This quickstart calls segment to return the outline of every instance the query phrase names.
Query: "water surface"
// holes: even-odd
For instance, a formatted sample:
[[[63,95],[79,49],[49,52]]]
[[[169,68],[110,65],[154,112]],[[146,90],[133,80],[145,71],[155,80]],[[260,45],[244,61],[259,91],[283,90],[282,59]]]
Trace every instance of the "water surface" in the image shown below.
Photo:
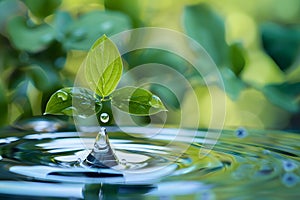
[[[46,132],[43,128],[41,132],[12,129],[3,129],[0,134],[0,198],[56,199],[87,199],[91,198],[108,199],[236,199],[298,199],[300,195],[299,189],[300,181],[299,157],[300,153],[299,134],[277,131],[259,131],[242,129],[234,130],[224,130],[213,149],[210,151],[203,148],[203,142],[209,142],[209,140],[204,140],[205,132],[201,130],[196,131],[196,137],[192,138],[191,130],[185,129],[185,137],[175,138],[171,135],[176,133],[177,129],[168,128],[162,129],[156,137],[145,139],[143,135],[152,130],[148,128],[127,127],[121,130],[127,130],[131,134],[126,134],[116,127],[106,127],[109,133],[110,141],[119,160],[120,165],[110,168],[93,168],[82,164],[87,155],[91,152],[97,132],[79,133],[75,131],[69,131]],[[186,141],[194,141],[187,145]]]

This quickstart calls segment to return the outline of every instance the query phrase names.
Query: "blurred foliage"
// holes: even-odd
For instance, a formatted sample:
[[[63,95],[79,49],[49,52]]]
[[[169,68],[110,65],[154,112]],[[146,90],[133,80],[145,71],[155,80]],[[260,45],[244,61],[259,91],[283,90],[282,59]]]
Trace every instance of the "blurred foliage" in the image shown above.
[[[44,112],[46,103],[54,92],[63,87],[72,86],[73,78],[86,52],[99,36],[105,34],[109,36],[128,29],[146,26],[155,26],[171,28],[185,33],[201,44],[211,56],[219,68],[224,81],[227,97],[227,118],[225,122],[225,126],[248,126],[256,128],[299,128],[300,90],[300,2],[296,0],[279,1],[281,0],[244,1],[230,0],[225,2],[216,0],[209,1],[201,0],[185,0],[181,1],[167,0],[162,1],[152,0],[139,1],[105,0],[90,0],[86,1],[76,0],[1,0],[0,6],[0,106],[2,113],[0,117],[0,125],[5,125],[11,123],[17,119],[40,115]],[[168,52],[148,49],[143,51],[135,51],[122,56],[130,68],[146,63],[161,63],[172,67],[191,81],[196,89],[200,109],[206,116],[199,126],[207,126],[209,122],[211,104],[208,91],[191,65],[183,59]],[[152,85],[150,89],[164,101],[171,112],[183,106],[189,107],[189,96],[184,87],[178,89],[181,93],[180,99],[175,99],[174,94],[166,88],[158,85]],[[182,99],[184,104],[178,105]],[[193,115],[199,113],[191,113],[190,120]]]
[[[263,47],[268,54],[276,63],[282,70],[286,70],[292,65],[299,55],[300,37],[300,25],[297,27],[290,27],[286,25],[282,25],[273,23],[265,23],[260,27]]]

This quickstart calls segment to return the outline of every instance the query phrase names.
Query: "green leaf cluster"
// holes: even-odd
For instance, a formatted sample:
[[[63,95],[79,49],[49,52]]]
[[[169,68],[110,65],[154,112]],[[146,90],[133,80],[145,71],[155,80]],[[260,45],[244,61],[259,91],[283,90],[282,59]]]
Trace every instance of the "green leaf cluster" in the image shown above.
[[[102,102],[107,101],[111,101],[111,104],[122,111],[133,115],[146,116],[166,110],[160,98],[146,89],[134,87],[125,87],[115,90],[121,78],[123,67],[122,60],[118,50],[114,43],[105,36],[107,35],[102,35],[93,45],[88,53],[86,58],[83,63],[84,68],[87,81],[91,90],[84,88],[64,88],[59,90],[52,95],[47,104],[46,110],[46,114],[61,114],[73,116],[87,117],[101,112]]]
[[[71,4],[66,6],[65,2],[60,0],[1,0],[0,5],[0,73],[1,80],[0,87],[0,106],[3,113],[0,117],[0,125],[11,123],[16,117],[20,119],[42,113],[51,95],[61,88],[71,88],[75,69],[72,64],[81,61],[74,52],[88,51],[98,38],[104,34],[108,36],[133,28],[155,24],[160,16],[167,16],[168,11],[159,5],[151,7],[151,12],[145,13],[148,9],[148,3],[137,3],[138,0],[128,1],[116,0],[94,1],[88,1],[85,7],[73,9]],[[185,32],[201,44],[209,53],[219,68],[224,81],[227,94],[232,100],[238,99],[242,91],[248,88],[253,88],[263,93],[269,102],[287,111],[298,119],[300,110],[299,99],[300,92],[299,88],[300,76],[299,63],[300,41],[300,28],[296,18],[292,21],[278,17],[271,23],[258,23],[260,40],[255,42],[255,49],[245,47],[238,41],[229,42],[225,40],[226,29],[221,10],[214,10],[210,2],[198,4],[191,4],[185,7],[183,14],[183,24]],[[112,72],[120,63],[121,59],[115,55],[109,58],[110,65],[102,69],[102,61],[96,62],[98,65],[97,69],[90,68],[85,71],[89,76],[89,86],[91,90],[83,88],[62,89],[58,94],[65,92],[74,94],[71,98],[78,102],[90,102],[90,108],[86,111],[94,109],[96,113],[105,107],[106,103],[115,104],[118,94],[116,88],[122,70]],[[180,73],[194,86],[198,86],[203,83],[201,75],[196,72],[191,65],[182,58],[172,53],[157,49],[145,49],[134,51],[122,56],[130,68],[147,63],[160,63],[171,67]],[[266,53],[263,57],[269,56],[274,62],[274,70],[277,66],[282,70],[283,78],[281,82],[271,83],[264,85],[246,81],[244,76],[256,61],[248,59],[247,54],[262,50]],[[150,91],[160,97],[166,106],[175,110],[180,108],[179,102],[185,98],[186,89],[184,85],[177,84],[171,78],[165,79],[171,84],[176,84],[176,95],[169,89],[157,84],[147,86]],[[87,117],[91,112],[83,113],[85,107],[71,108],[71,100],[60,104],[60,111],[50,107],[54,113],[73,115],[81,112]],[[269,13],[268,18],[255,10],[255,16],[249,11],[246,15],[260,22],[282,14],[282,12]],[[126,104],[124,112],[134,112],[139,115],[139,111],[130,110],[128,104],[134,105],[130,99],[134,99],[125,96],[120,105]],[[162,14],[150,19],[148,14],[156,13],[156,9],[162,10]],[[151,109],[145,108],[141,112],[152,114]],[[83,101],[79,99],[84,95],[89,96]],[[59,102],[62,98],[58,95],[55,101]],[[177,4],[172,7],[172,12],[176,10]],[[145,102],[148,93],[144,92]],[[73,63],[69,65],[70,56]],[[250,63],[246,70],[243,68]],[[90,56],[92,64],[94,58]],[[140,108],[145,105],[141,102]],[[99,45],[95,44],[95,49]],[[104,7],[105,11],[100,10]]]

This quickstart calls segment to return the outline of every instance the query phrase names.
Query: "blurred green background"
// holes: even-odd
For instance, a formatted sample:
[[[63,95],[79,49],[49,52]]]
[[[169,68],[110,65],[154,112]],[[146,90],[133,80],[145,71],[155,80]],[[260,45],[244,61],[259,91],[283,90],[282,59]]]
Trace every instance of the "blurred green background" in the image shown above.
[[[258,129],[300,129],[300,0],[255,0],[251,1],[231,0],[220,1],[216,0],[127,0],[38,0],[0,0],[0,106],[1,110],[0,125],[4,126],[19,120],[42,114],[48,99],[55,91],[63,87],[72,86],[77,70],[88,49],[95,40],[103,34],[110,36],[122,31],[134,28],[150,26],[168,28],[185,33],[203,45],[218,66],[224,79],[227,101],[225,127],[230,128],[241,126]],[[166,52],[146,51],[144,52],[134,52],[130,55],[125,55],[123,59],[132,67],[142,63],[155,62],[166,64],[181,72],[188,78],[193,79],[193,74],[185,73],[184,69],[188,64]],[[197,92],[201,117],[200,127],[208,127],[210,119],[210,99],[207,87],[199,83],[195,83],[194,87]],[[163,87],[153,86],[152,91],[160,96],[167,105],[168,109],[175,112],[179,108],[178,101],[172,99],[172,93]],[[182,120],[192,120],[194,115],[200,115],[193,112],[193,107],[189,101],[189,93],[183,93],[182,98],[183,102],[182,107],[191,110],[191,115]]]

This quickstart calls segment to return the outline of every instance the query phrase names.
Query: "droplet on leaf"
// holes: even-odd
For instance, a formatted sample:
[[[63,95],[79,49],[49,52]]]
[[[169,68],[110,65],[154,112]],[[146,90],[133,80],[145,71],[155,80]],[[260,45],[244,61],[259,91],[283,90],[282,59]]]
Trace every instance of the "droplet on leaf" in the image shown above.
[[[61,92],[57,93],[57,97],[61,99],[62,101],[66,101],[68,98],[68,94],[66,92],[60,91]]]
[[[106,123],[109,121],[109,115],[106,113],[101,113],[100,118],[101,122]]]

